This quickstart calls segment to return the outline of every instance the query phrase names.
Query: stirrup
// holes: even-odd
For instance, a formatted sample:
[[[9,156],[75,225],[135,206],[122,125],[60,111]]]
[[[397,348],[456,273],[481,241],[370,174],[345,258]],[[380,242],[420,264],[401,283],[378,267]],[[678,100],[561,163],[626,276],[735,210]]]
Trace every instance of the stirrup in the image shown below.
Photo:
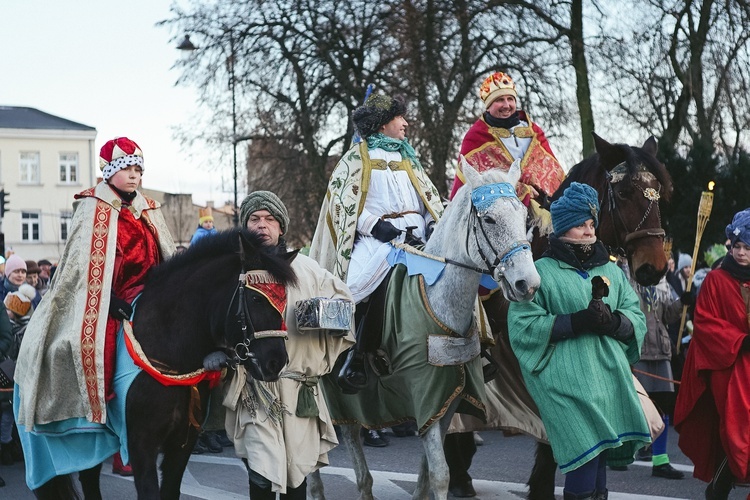
[[[357,351],[353,347],[347,355],[337,378],[337,382],[339,386],[344,394],[355,394],[360,390],[364,389],[367,385],[367,375],[365,369],[365,354]]]

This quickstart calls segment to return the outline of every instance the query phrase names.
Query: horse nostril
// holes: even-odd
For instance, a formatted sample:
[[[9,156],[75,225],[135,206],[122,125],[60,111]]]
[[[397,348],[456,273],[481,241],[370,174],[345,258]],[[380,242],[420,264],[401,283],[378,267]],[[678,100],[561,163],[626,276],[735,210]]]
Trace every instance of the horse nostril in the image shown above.
[[[521,295],[525,295],[528,293],[529,289],[528,283],[524,280],[519,280],[515,282],[515,288],[517,292]]]
[[[638,283],[644,286],[653,286],[658,284],[662,277],[663,273],[656,270],[654,266],[650,264],[644,264],[637,269],[635,275]]]

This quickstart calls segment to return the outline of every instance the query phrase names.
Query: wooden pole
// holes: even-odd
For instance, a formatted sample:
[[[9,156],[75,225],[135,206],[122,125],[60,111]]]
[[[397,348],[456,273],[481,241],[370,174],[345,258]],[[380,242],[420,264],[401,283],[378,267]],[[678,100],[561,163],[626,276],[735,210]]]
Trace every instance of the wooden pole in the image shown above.
[[[693,279],[697,262],[701,239],[712,210],[713,200],[713,180],[709,184],[709,191],[703,191],[699,202],[697,222],[697,228],[691,267],[686,286],[685,292],[691,291]],[[681,349],[682,338],[686,320],[688,305],[683,305],[680,327],[679,329],[676,348],[676,353],[679,354]]]

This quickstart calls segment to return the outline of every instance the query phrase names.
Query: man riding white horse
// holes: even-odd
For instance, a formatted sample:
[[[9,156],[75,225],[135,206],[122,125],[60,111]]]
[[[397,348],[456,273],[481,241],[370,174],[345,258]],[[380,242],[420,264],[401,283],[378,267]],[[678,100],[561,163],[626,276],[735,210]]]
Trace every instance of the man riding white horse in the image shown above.
[[[373,93],[353,114],[354,125],[364,141],[352,146],[343,156],[332,173],[311,247],[310,256],[347,283],[356,302],[358,326],[357,343],[348,356],[338,380],[348,392],[355,392],[366,385],[365,355],[379,349],[382,324],[382,308],[390,265],[386,259],[392,247],[388,244],[392,239],[403,243],[408,227],[415,238],[426,241],[434,224],[444,212],[438,191],[428,177],[406,137],[406,104],[402,98]]]

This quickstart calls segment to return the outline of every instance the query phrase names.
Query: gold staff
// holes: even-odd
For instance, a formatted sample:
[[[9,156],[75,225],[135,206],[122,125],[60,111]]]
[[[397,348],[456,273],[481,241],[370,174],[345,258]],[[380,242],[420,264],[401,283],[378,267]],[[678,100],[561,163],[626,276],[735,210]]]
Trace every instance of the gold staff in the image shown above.
[[[697,224],[697,229],[691,267],[686,287],[685,292],[689,292],[692,287],[692,283],[695,271],[701,239],[711,213],[713,202],[713,195],[714,181],[708,182],[708,191],[702,192],[698,209]],[[677,354],[680,354],[683,333],[686,321],[686,317],[688,306],[684,305],[683,307],[676,349]]]

